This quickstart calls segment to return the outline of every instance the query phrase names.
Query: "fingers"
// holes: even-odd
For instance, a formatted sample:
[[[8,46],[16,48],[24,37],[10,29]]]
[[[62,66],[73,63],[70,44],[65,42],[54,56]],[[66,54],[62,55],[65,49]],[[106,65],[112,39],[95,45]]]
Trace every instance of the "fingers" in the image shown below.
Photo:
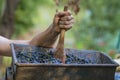
[[[58,21],[69,21],[73,19],[73,17],[70,11],[66,11],[62,12],[58,12],[55,14],[54,23],[57,24],[58,23],[59,25]]]
[[[70,11],[61,11],[63,12],[58,12],[56,13],[53,21],[53,25],[56,31],[59,32],[62,30],[60,29],[65,29],[66,31],[70,29],[71,28],[72,28],[74,21],[73,15],[72,15]]]
[[[72,28],[73,24],[68,24],[70,25],[60,25],[58,26],[62,29],[65,29],[66,31]]]
[[[57,12],[55,16],[57,17],[70,16],[71,14],[72,13],[68,10],[69,11]]]
[[[69,15],[71,16],[67,16],[61,17],[58,24],[59,24],[59,28],[65,29],[66,31],[70,29],[71,28],[72,28],[74,21],[73,15]]]
[[[64,21],[68,20],[69,21],[73,19],[73,15],[69,15],[71,16],[67,16],[61,17],[61,20]]]
[[[75,23],[74,22],[73,18],[72,20],[68,21],[64,21],[60,20],[59,23],[59,25],[67,25]]]

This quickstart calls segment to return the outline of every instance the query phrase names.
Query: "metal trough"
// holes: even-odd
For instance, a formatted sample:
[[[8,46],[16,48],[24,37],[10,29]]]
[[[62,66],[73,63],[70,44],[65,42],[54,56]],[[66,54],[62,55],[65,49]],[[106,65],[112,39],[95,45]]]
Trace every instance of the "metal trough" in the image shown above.
[[[12,44],[11,45],[13,58],[12,56],[12,64],[11,69],[12,67],[12,72],[13,80],[114,80],[115,71],[118,64],[116,63],[110,58],[106,55],[102,53],[97,51],[85,50],[66,49],[65,50],[66,54],[72,54],[78,57],[79,57],[93,61],[93,63],[83,64],[53,64],[37,63],[19,63],[16,56],[18,52],[18,51],[22,51],[23,49],[27,51],[30,49],[32,50],[30,51],[34,51],[36,50],[41,51],[45,53],[53,52],[54,54],[54,49],[48,48],[42,48],[28,45]]]

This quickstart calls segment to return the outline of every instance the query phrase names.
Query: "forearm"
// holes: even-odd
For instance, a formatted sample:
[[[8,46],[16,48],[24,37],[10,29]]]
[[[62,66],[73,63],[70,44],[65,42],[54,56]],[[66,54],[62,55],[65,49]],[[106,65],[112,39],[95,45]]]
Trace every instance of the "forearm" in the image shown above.
[[[40,33],[33,38],[30,42],[29,44],[31,45],[45,47],[55,47],[55,44],[57,40],[59,33],[54,30],[53,25],[50,25],[50,27],[48,27],[48,29],[41,33]]]
[[[29,44],[29,41],[27,40],[10,40],[6,38],[0,36],[0,55],[3,56],[11,56],[12,55],[11,52],[12,54],[10,46],[11,43],[22,44]]]

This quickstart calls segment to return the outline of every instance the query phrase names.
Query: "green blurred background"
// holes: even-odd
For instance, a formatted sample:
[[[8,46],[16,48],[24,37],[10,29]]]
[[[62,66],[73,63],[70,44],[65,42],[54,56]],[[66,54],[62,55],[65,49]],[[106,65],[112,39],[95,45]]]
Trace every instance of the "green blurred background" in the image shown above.
[[[72,29],[66,32],[65,41],[65,47],[68,48],[83,49],[92,50],[96,50],[101,51],[106,53],[113,58],[115,58],[115,54],[118,54],[120,50],[119,45],[120,45],[119,41],[120,25],[120,5],[119,0],[81,0],[80,3],[80,11],[76,16],[73,12],[73,14],[75,18],[75,23]],[[36,34],[43,31],[52,23],[55,12],[56,14],[56,9],[60,10],[59,11],[63,10],[63,6],[56,6],[54,0],[18,0],[17,8],[15,5],[14,18],[14,31],[10,37],[10,38],[15,39],[30,39]],[[10,65],[11,61],[11,58],[5,57],[3,59],[2,57],[2,62],[0,65],[1,66],[2,65],[3,67],[0,67],[0,77],[2,77],[3,76],[5,71],[5,67]],[[7,0],[0,0],[0,21],[2,25],[2,21],[2,20],[5,13],[6,5]],[[12,0],[14,1],[16,0]],[[2,26],[0,28],[1,29]]]

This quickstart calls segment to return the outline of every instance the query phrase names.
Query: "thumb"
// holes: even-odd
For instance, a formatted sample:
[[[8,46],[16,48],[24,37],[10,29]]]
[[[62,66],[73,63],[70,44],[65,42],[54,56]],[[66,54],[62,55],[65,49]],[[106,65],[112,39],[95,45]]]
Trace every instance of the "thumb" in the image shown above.
[[[54,25],[58,25],[59,19],[60,19],[58,15],[56,14],[54,17],[53,25],[54,23]]]

